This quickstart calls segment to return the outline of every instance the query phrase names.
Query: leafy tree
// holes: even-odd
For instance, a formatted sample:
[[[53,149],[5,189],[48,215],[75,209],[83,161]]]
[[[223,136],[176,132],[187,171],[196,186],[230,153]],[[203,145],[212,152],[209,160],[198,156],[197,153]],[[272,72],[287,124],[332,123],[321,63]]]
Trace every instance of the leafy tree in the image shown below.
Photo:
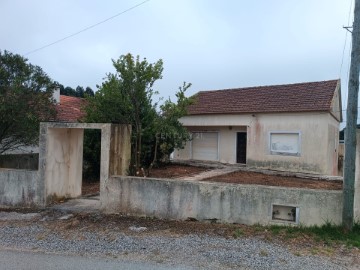
[[[94,91],[88,86],[87,88],[86,86],[85,93],[87,95],[93,97],[94,95]]]
[[[187,107],[193,102],[193,98],[189,98],[185,96],[186,91],[191,87],[191,84],[184,82],[182,87],[179,87],[179,91],[175,94],[177,98],[177,102],[175,103],[170,100],[170,98],[161,105],[155,123],[155,143],[152,163],[150,164],[149,171],[159,160],[166,161],[168,160],[171,153],[176,149],[183,148],[186,141],[190,140],[190,134],[186,128],[179,122],[179,119],[187,114]]]
[[[76,90],[71,87],[67,86],[68,87],[65,87],[64,91],[64,95],[69,96],[76,96]]]
[[[176,117],[183,115],[178,107],[168,99],[161,107],[161,112],[157,111],[157,102],[152,101],[157,92],[153,90],[153,85],[157,80],[162,78],[163,64],[162,59],[154,63],[148,63],[147,59],[140,60],[139,55],[135,58],[130,54],[121,56],[118,60],[112,60],[116,73],[109,73],[97,92],[94,97],[88,97],[88,104],[85,109],[87,114],[86,121],[93,122],[123,123],[132,125],[132,154],[131,159],[130,174],[140,174],[143,169],[151,166],[162,156],[181,144],[180,141],[186,140],[187,136],[169,136],[171,131],[173,133],[177,129],[174,125],[181,125]],[[186,90],[190,85],[185,84],[177,96],[179,101],[184,105],[186,99],[184,95]],[[163,138],[160,136],[163,131],[169,133]],[[181,128],[181,133],[185,130]],[[179,142],[173,142],[177,139]]]
[[[76,97],[80,97],[83,98],[84,96],[85,91],[83,87],[79,86],[77,86],[76,89]]]
[[[0,51],[0,154],[8,150],[13,150],[25,145],[34,145],[38,143],[39,127],[40,122],[55,118],[55,108],[53,105],[52,93],[53,89],[53,82],[45,72],[38,66],[30,64],[27,59],[17,54],[6,51]]]

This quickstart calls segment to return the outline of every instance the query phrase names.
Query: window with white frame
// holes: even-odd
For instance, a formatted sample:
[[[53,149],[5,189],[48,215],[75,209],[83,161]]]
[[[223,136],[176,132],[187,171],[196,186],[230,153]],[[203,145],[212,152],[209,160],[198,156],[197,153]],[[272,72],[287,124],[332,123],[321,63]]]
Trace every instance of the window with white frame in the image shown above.
[[[292,155],[299,156],[301,152],[301,136],[300,132],[270,132],[269,140],[270,150],[270,154],[279,155]]]

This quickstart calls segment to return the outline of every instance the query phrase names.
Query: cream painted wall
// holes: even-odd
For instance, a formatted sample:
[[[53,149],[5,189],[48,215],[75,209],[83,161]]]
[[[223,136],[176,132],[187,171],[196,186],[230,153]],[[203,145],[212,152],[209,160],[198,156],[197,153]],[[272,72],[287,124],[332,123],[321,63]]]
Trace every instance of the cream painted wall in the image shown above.
[[[255,117],[256,118],[248,130],[248,158],[247,162],[250,166],[290,171],[329,174],[333,174],[333,170],[329,169],[329,163],[333,161],[328,159],[329,118],[327,113],[299,114],[260,114]],[[300,136],[300,153],[298,156],[271,154],[269,147],[269,134],[274,131],[287,132],[299,132]]]
[[[331,112],[338,121],[342,121],[342,107],[340,91],[341,91],[340,85],[340,81],[339,81],[335,91],[331,105]]]
[[[315,173],[331,175],[337,175],[337,168],[338,154],[337,156],[339,124],[335,118],[328,113],[315,112],[313,113],[287,113],[232,115],[202,115],[188,116],[181,119],[183,124],[188,127],[190,131],[219,131],[219,161],[226,163],[236,163],[236,131],[247,131],[247,165],[255,167],[289,171]],[[271,154],[269,144],[270,132],[299,132],[300,136],[300,155],[298,156]],[[183,150],[176,150],[174,154],[174,159],[191,159],[191,142],[189,142]],[[231,131],[228,126],[232,127]]]
[[[218,141],[219,157],[218,161],[225,163],[236,163],[236,138],[237,132],[246,132],[247,127],[230,127],[232,128],[221,126],[214,126],[210,127],[188,127],[191,132],[218,132]],[[191,141],[186,144],[185,149],[179,150],[175,150],[174,155],[174,159],[182,159],[180,160],[192,159],[192,143]]]

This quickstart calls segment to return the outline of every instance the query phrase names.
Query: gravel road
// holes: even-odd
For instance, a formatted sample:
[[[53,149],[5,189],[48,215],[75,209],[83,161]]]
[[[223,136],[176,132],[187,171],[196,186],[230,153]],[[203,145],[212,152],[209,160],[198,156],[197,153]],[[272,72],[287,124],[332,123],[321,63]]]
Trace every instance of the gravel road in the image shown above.
[[[101,230],[101,221],[98,225],[100,230],[89,229],[85,226],[77,226],[75,219],[71,228],[59,225],[63,223],[60,217],[50,219],[45,216],[32,216],[27,219],[25,214],[23,220],[12,213],[12,217],[0,219],[0,249],[28,250],[66,255],[99,256],[120,260],[139,262],[149,262],[158,264],[160,268],[173,266],[198,269],[347,269],[348,260],[327,257],[313,256],[306,256],[293,253],[284,247],[280,245],[261,240],[255,237],[248,238],[228,239],[224,237],[202,234],[179,235],[158,232],[154,233],[149,233],[146,228],[140,228],[136,231],[136,226],[128,231],[110,230],[112,229]],[[71,215],[65,217],[71,221]],[[351,269],[356,269],[353,265]]]

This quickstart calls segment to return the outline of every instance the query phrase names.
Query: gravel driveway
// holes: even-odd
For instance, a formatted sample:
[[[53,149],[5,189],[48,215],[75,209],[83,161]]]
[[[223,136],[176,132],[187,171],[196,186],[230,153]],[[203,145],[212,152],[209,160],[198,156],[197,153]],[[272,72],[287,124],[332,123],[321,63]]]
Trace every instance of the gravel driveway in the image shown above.
[[[115,230],[116,224],[107,224],[106,230],[100,219],[97,224],[98,228],[88,227],[73,216],[60,213],[46,214],[42,213],[31,216],[13,213],[0,213],[0,248],[28,250],[64,254],[74,254],[88,256],[104,256],[118,259],[142,262],[146,261],[158,263],[161,267],[181,266],[198,269],[357,269],[356,266],[350,266],[350,262],[345,258],[335,258],[294,254],[286,248],[278,244],[271,243],[255,237],[236,239],[204,234],[184,234],[169,233],[165,231],[154,231],[150,232],[150,228],[140,227],[135,224],[127,230]],[[114,226],[113,231],[110,226]]]

